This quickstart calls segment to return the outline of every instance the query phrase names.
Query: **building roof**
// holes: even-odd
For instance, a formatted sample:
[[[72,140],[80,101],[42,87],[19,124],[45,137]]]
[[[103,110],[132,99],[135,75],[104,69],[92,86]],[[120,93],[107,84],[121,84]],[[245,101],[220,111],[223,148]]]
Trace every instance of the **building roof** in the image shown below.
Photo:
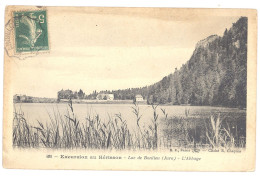
[[[142,95],[138,94],[134,97],[139,98],[143,98]]]

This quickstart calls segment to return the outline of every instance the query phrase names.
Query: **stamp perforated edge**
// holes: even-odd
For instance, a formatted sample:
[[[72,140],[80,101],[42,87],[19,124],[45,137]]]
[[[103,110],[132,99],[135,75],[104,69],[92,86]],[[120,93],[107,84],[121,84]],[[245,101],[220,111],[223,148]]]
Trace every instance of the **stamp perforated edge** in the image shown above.
[[[48,17],[48,8],[44,6],[26,6],[28,7],[21,6],[17,6],[14,8],[15,6],[6,6],[6,14],[5,14],[7,18],[5,24],[5,29],[4,33],[5,37],[4,42],[4,49],[7,55],[12,58],[16,58],[21,60],[43,54],[49,54],[51,50],[51,46],[49,28],[48,29],[49,24],[48,18],[47,17],[46,19],[47,27],[48,39],[47,37],[48,43],[48,50],[41,50],[25,52],[16,52],[15,33],[14,18],[14,14],[15,12],[38,11],[44,11],[46,12],[46,16]],[[10,42],[9,45],[13,45],[11,46],[7,46],[8,44],[8,42]]]

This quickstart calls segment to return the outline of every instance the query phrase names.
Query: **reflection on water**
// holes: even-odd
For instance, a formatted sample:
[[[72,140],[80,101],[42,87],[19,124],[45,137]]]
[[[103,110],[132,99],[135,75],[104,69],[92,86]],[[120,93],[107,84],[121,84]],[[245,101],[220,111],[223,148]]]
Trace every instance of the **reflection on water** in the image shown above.
[[[216,113],[220,112],[224,116],[228,118],[246,117],[246,111],[235,108],[209,107],[211,106],[165,106],[161,105],[157,108],[158,110],[159,118],[162,118],[163,116],[161,109],[166,109],[164,110],[168,113],[168,117],[176,117],[185,116],[185,110],[189,108],[189,117],[195,117],[193,118],[204,117],[208,117],[212,113]],[[84,119],[88,114],[92,115],[99,114],[100,117],[104,119],[109,115],[112,116],[120,112],[122,116],[126,120],[130,122],[135,119],[135,115],[133,114],[132,109],[133,105],[129,104],[73,104],[74,111],[76,116],[80,119]],[[30,121],[34,121],[35,119],[40,120],[48,120],[48,113],[52,114],[58,110],[61,115],[63,115],[67,113],[68,108],[67,104],[55,104],[49,103],[51,104],[39,103],[26,103],[22,104],[18,103],[14,105],[18,109],[21,107],[26,116]],[[151,116],[153,116],[153,111],[151,105],[139,105],[140,111],[142,117],[141,121],[146,122],[150,120]]]
[[[211,128],[211,122],[209,117],[220,118],[221,124],[221,128],[228,131],[233,134],[234,142],[235,145],[241,147],[245,147],[246,127],[246,111],[235,108],[228,108],[204,106],[158,106],[157,111],[159,120],[158,121],[158,125],[160,140],[161,145],[169,147],[185,146],[187,142],[191,145],[196,145],[209,144],[208,138],[205,133]],[[137,126],[136,123],[136,118],[132,108],[135,105],[127,104],[73,104],[74,112],[79,121],[83,122],[89,115],[92,116],[98,114],[102,121],[106,122],[107,120],[115,118],[116,114],[121,113],[122,120],[126,120],[129,129],[136,131]],[[53,117],[58,116],[64,117],[69,111],[67,104],[57,104],[26,103],[22,104],[15,104],[16,110],[21,108],[24,113],[25,117],[30,124],[38,126],[37,120],[43,123],[50,121],[49,115]],[[151,105],[139,105],[139,110],[141,118],[139,123],[142,128],[148,128],[152,123],[153,115],[153,110]],[[223,140],[231,141],[231,137],[226,135],[226,139]]]

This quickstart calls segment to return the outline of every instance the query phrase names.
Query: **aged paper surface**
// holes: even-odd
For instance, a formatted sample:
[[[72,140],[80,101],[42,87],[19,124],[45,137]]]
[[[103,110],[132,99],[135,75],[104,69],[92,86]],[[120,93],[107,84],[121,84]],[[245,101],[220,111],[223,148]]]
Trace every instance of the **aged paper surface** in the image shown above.
[[[239,9],[185,9],[163,8],[119,8],[7,6],[5,14],[4,95],[3,164],[5,168],[46,169],[81,169],[104,170],[164,170],[187,171],[253,171],[255,167],[256,75],[256,45],[257,15],[255,10]]]

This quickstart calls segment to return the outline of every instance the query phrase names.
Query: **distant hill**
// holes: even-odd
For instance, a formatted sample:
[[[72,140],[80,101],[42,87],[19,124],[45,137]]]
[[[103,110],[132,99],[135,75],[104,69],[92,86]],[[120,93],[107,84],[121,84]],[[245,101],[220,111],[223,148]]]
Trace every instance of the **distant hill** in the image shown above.
[[[232,107],[246,107],[247,87],[247,26],[248,22],[247,17],[242,17],[228,30],[226,29],[222,37],[215,35],[210,36],[205,39],[198,42],[192,55],[188,62],[182,65],[182,66],[179,70],[175,69],[174,73],[165,77],[160,81],[150,86],[145,87],[111,91],[103,91],[101,92],[114,93],[115,99],[133,99],[136,94],[140,94],[147,99],[148,103],[175,104],[207,105],[212,105]]]

